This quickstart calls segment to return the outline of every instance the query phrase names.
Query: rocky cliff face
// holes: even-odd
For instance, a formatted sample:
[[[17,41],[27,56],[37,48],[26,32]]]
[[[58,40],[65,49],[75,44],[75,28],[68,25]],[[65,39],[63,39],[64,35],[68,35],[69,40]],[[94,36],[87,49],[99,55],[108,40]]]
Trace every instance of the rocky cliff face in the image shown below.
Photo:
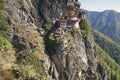
[[[72,1],[72,2],[76,1],[77,3],[77,0],[5,0],[5,6],[6,8],[4,12],[3,11],[6,20],[9,24],[11,27],[10,34],[12,42],[13,48],[14,46],[16,60],[15,64],[17,65],[13,67],[19,66],[21,66],[16,69],[12,71],[16,71],[18,72],[14,72],[16,80],[17,79],[33,79],[40,80],[38,79],[46,80],[50,80],[50,76],[53,80],[95,80],[99,79],[100,80],[104,80],[104,79],[106,75],[102,74],[99,73],[99,69],[103,71],[104,74],[104,71],[102,67],[99,63],[97,56],[94,53],[93,46],[94,48],[94,40],[92,36],[93,35],[89,35],[88,40],[85,40],[81,32],[83,30],[70,29],[66,30],[66,31],[62,36],[58,37],[54,34],[52,30],[46,32],[48,25],[48,24],[52,24],[54,22],[54,18],[58,17],[63,13],[65,14],[67,11],[67,2]],[[24,73],[26,66],[31,69],[31,65],[33,67],[33,71],[29,72],[30,70],[28,70],[28,73]],[[40,63],[39,65],[39,62],[34,64],[34,60],[35,62],[39,59]],[[48,34],[44,36],[43,37],[44,32]],[[39,71],[41,66],[43,67],[41,71]],[[18,70],[23,69],[23,72],[21,72]],[[96,73],[100,74],[97,77]],[[25,74],[20,75],[20,73],[23,73]],[[34,57],[30,56],[34,54]],[[32,72],[36,73],[34,74],[30,73]],[[48,76],[45,78],[43,77]],[[45,41],[45,46],[44,44]],[[35,58],[36,58],[38,59],[34,59]],[[19,74],[17,73],[20,72]]]
[[[63,37],[58,40],[60,42],[54,42],[56,41],[51,42],[49,39],[46,43],[46,47],[51,60],[52,65],[54,73],[51,74],[57,79],[68,80],[72,79],[73,80],[80,80],[83,73],[87,71],[88,65],[86,53],[85,48],[86,50],[85,46],[82,36],[80,32],[81,31],[67,31],[69,32],[65,32],[67,33],[63,35]],[[49,36],[51,36],[50,34]],[[49,44],[48,42],[49,40]]]

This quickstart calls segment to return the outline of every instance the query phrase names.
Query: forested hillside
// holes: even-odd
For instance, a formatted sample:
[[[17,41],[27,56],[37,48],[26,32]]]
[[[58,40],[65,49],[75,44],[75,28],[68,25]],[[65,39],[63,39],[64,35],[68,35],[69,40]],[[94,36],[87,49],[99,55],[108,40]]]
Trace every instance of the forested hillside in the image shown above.
[[[107,52],[116,62],[120,64],[120,45],[116,43],[113,41],[112,42],[112,38],[111,40],[108,36],[103,35],[102,33],[98,31],[93,29],[92,31],[93,33],[95,42],[104,50],[106,51],[104,52]]]
[[[102,12],[88,11],[86,13],[86,17],[90,20],[92,27],[93,28],[98,30],[104,34],[107,35],[116,42],[119,43],[120,43],[120,13],[113,10],[107,10]]]
[[[101,70],[97,72],[99,73],[99,72],[103,75],[108,74],[108,76],[103,79],[110,80],[119,80],[120,78],[120,65],[115,62],[109,55],[110,54],[106,53],[101,47],[100,48],[98,44],[96,44],[94,50],[95,48],[95,52],[98,57],[99,55],[100,65],[97,67]],[[105,70],[106,73],[101,73]],[[103,69],[101,68],[104,67]],[[98,76],[99,76],[99,75],[98,74]],[[100,80],[101,80],[101,79],[100,78]]]

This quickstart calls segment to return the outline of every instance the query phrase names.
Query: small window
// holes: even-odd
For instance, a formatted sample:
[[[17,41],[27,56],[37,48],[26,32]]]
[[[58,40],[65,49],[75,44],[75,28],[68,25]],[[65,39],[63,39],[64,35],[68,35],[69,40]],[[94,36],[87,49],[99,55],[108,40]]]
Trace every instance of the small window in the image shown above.
[[[66,28],[66,23],[62,23],[60,24],[61,28]]]

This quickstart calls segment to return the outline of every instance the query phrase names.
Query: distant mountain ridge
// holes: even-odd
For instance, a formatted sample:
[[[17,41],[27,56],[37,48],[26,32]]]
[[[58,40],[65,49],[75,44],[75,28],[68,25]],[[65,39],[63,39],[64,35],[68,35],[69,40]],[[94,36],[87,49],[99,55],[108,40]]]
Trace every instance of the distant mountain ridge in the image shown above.
[[[86,11],[86,17],[90,20],[92,28],[97,30],[108,36],[116,42],[120,44],[120,13],[113,10],[106,10],[102,12],[90,11]]]

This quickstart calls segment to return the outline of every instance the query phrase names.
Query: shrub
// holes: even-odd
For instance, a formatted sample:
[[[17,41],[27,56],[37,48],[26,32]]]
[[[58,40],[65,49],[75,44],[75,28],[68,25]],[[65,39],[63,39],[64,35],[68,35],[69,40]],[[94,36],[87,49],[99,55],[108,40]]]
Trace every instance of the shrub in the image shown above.
[[[0,35],[0,49],[8,50],[12,50],[12,45],[9,40],[8,40],[4,37]]]
[[[37,73],[35,69],[34,70],[33,66],[29,65],[23,66],[22,64],[21,70],[22,76],[25,77],[30,77],[34,78],[37,77]]]
[[[4,0],[0,0],[0,10],[3,10],[5,8],[4,5]]]
[[[8,29],[8,25],[5,21],[4,17],[2,13],[2,9],[3,11],[5,9],[4,4],[4,0],[0,0],[0,32],[2,30],[7,31]]]
[[[28,76],[31,75],[31,76],[35,76],[35,74],[39,74],[40,76],[43,76],[44,75],[44,72],[43,72],[43,67],[41,66],[41,64],[38,58],[37,58],[37,56],[34,55],[34,53],[31,51],[30,50],[25,50],[18,53],[18,56],[17,56],[17,63],[21,65],[24,65],[24,68],[23,67],[21,67],[23,69],[23,71],[26,71],[23,73],[24,76],[28,75]],[[26,68],[26,66],[29,66],[29,69]],[[28,70],[31,69],[30,71]],[[28,71],[28,73],[27,72]],[[25,70],[24,70],[25,69]],[[31,73],[32,72],[32,73]]]
[[[47,23],[44,25],[45,33],[46,35],[47,33],[51,28],[51,23]]]
[[[43,78],[42,76],[42,80],[52,80],[52,77],[50,76],[46,77],[45,75]]]
[[[83,18],[85,19],[81,19],[80,23],[80,27],[82,31],[83,37],[86,39],[88,39],[89,34],[90,36],[91,28],[90,23],[87,19]]]
[[[3,30],[4,31],[8,31],[9,28],[7,27],[9,27],[7,23],[5,22],[4,17],[0,11],[0,31]]]

